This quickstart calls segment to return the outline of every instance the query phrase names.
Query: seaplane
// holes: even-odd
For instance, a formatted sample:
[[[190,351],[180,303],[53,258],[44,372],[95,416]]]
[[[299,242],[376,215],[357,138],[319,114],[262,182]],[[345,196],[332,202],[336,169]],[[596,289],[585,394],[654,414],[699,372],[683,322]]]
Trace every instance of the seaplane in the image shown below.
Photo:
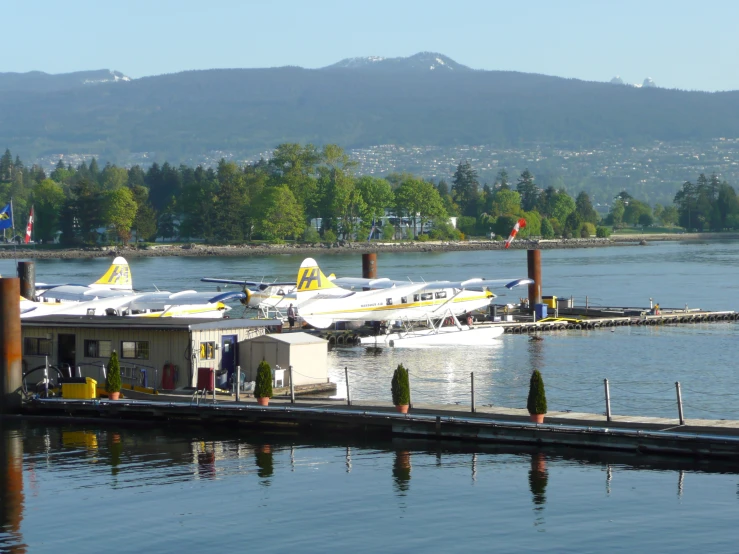
[[[223,302],[232,299],[240,299],[244,297],[244,293],[235,291],[225,293],[199,292],[192,290],[176,292],[163,291],[147,292],[138,292],[133,289],[130,267],[124,258],[117,257],[103,276],[90,285],[37,283],[37,301],[21,300],[21,318],[29,318],[47,315],[113,315],[137,317],[173,317],[214,318],[223,317],[231,308]]]
[[[381,342],[390,347],[410,347],[432,345],[478,345],[503,333],[501,326],[475,326],[466,320],[462,324],[457,317],[484,308],[496,297],[492,289],[512,289],[519,286],[533,284],[533,280],[526,278],[493,280],[476,278],[460,281],[407,282],[388,279],[366,279],[348,278],[359,291],[341,287],[325,276],[314,259],[307,257],[300,266],[295,287],[295,303],[299,313],[305,322],[316,328],[325,329],[340,321],[370,321],[383,323],[400,322],[402,329],[379,336],[361,338],[362,345],[377,345]]]

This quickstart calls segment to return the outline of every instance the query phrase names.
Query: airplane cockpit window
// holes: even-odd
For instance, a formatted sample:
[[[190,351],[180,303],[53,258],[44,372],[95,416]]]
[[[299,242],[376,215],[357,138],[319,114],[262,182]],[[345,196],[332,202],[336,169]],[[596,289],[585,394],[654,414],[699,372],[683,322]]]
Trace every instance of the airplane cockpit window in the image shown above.
[[[391,306],[389,305],[393,305],[393,303],[392,298],[387,298],[386,303],[386,305]]]
[[[447,292],[445,291],[435,292],[435,297],[438,299],[442,299],[447,297]]]

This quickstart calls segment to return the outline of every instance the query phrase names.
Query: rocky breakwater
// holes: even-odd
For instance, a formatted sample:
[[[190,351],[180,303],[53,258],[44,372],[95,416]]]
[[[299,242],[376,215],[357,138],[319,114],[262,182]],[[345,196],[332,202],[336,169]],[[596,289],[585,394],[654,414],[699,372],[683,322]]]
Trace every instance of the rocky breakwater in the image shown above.
[[[383,242],[343,242],[319,245],[293,244],[228,245],[186,244],[160,244],[137,248],[92,247],[71,249],[12,248],[8,247],[0,249],[0,259],[78,259],[123,256],[127,258],[180,256],[185,257],[232,256],[236,257],[249,256],[260,256],[274,254],[303,254],[307,255],[343,253],[350,251],[396,252],[427,252],[501,250],[505,249],[504,241],[476,240],[469,241]],[[617,240],[593,238],[583,239],[521,240],[511,243],[510,249],[543,249],[586,248],[640,244],[640,237],[630,240]]]

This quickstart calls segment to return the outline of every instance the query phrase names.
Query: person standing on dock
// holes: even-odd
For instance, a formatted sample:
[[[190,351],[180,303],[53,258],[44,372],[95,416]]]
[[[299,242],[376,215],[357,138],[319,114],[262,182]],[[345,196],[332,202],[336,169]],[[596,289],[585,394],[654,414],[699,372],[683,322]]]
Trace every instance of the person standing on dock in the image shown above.
[[[654,307],[654,315],[659,315],[661,314],[660,310],[660,306],[659,303],[656,303]]]
[[[296,310],[293,305],[292,303],[291,303],[287,311],[288,320],[289,326],[291,331],[292,330],[296,320]]]

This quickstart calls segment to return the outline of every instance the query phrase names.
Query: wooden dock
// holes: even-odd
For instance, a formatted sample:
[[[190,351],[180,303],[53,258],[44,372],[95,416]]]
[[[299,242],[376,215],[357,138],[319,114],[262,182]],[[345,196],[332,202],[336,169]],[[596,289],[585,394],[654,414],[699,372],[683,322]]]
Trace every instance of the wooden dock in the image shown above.
[[[675,419],[616,416],[609,423],[602,414],[550,412],[544,424],[529,423],[526,410],[485,407],[471,411],[470,407],[415,404],[409,414],[400,414],[387,402],[365,402],[351,405],[338,401],[273,399],[267,407],[260,406],[251,398],[243,402],[202,400],[198,403],[167,400],[161,395],[149,401],[123,401],[36,399],[23,406],[22,417],[52,421],[72,421],[121,424],[136,422],[234,427],[270,432],[291,433],[297,436],[329,433],[333,436],[366,434],[388,437],[398,436],[479,444],[496,443],[638,452],[648,454],[718,458],[736,460],[739,455],[739,421],[711,420],[687,420],[683,426]]]

